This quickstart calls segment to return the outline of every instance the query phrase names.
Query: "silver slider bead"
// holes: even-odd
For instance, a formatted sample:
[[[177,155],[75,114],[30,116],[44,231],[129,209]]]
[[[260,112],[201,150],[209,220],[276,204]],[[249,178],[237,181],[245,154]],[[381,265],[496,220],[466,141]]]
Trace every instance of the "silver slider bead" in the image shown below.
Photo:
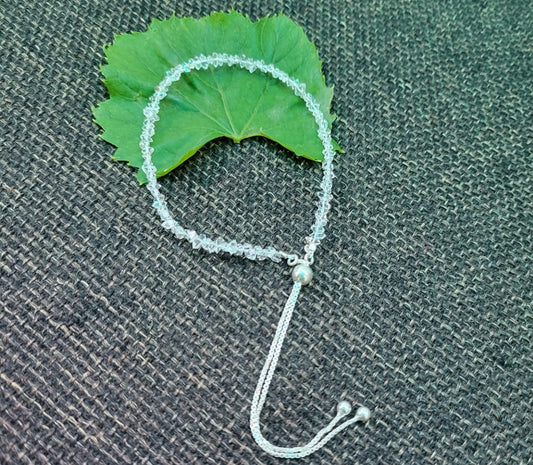
[[[302,263],[295,265],[292,271],[292,277],[294,281],[303,284],[301,285],[306,285],[310,283],[313,277],[313,272],[310,266]]]

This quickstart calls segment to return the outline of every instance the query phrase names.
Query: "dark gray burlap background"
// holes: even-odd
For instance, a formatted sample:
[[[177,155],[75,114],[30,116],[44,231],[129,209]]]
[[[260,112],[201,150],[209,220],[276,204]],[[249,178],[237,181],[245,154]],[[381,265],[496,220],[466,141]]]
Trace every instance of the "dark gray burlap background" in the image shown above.
[[[266,438],[283,447],[303,444],[330,420],[341,397],[373,409],[372,421],[345,430],[314,455],[290,462],[310,464],[532,464],[532,315],[533,137],[532,6],[530,1],[273,1],[258,2],[190,0],[180,2],[137,0],[126,2],[77,0],[29,2],[0,0],[1,132],[0,185],[1,230],[0,243],[0,463],[32,464],[277,464],[285,461],[267,455],[254,442],[247,427],[251,398],[291,284],[287,265],[206,254],[179,242],[158,224],[147,189],[138,186],[133,169],[110,159],[114,149],[98,137],[102,130],[92,122],[91,107],[108,97],[98,66],[104,62],[102,46],[119,33],[145,30],[151,19],[179,15],[199,16],[233,7],[255,18],[282,11],[300,24],[318,48],[328,84],[335,85],[333,135],[347,152],[336,159],[334,196],[327,238],[317,254],[316,279],[299,300],[261,418]],[[250,138],[239,145],[218,139],[162,181],[177,219],[200,230],[299,252],[312,223],[321,165],[297,158],[270,141]]]

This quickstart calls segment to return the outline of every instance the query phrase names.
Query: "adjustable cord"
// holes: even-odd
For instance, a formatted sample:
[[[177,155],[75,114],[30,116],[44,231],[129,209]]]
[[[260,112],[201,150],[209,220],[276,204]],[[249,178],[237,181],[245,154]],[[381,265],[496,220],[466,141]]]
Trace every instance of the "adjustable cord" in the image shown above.
[[[360,407],[357,411],[355,416],[333,429],[336,424],[344,417],[351,413],[351,405],[346,401],[339,402],[336,415],[327,426],[318,432],[312,440],[303,446],[289,448],[276,446],[265,439],[261,432],[260,425],[260,413],[265,402],[269,387],[277,364],[281,349],[302,285],[302,280],[298,278],[298,274],[293,271],[293,278],[296,277],[292,290],[286,303],[281,317],[266,361],[261,372],[253,397],[250,416],[250,426],[253,437],[259,446],[265,451],[271,455],[283,458],[300,458],[311,454],[319,449],[338,433],[353,423],[360,421],[367,421],[370,417],[370,411],[365,407]]]

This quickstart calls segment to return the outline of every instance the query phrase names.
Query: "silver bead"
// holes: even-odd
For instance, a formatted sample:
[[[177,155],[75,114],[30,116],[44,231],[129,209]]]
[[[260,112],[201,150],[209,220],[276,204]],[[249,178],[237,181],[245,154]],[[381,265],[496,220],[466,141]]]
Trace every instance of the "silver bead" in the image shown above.
[[[362,406],[357,409],[356,414],[363,422],[365,422],[369,420],[371,415],[370,410],[366,407]]]
[[[303,285],[306,285],[310,283],[313,277],[312,269],[308,265],[304,264],[298,264],[293,268],[292,273],[292,277],[295,282],[299,282]]]
[[[348,401],[342,400],[344,401],[340,401],[337,407],[337,409],[338,413],[342,413],[343,415],[347,415],[351,412],[352,408],[350,403]]]

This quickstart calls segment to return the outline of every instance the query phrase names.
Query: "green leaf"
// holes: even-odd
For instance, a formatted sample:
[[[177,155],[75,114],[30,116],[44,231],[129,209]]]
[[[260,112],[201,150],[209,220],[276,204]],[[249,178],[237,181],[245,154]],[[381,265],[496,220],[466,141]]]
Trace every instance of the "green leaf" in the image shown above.
[[[299,26],[284,15],[266,17],[254,22],[235,11],[214,13],[201,19],[172,17],[162,21],[154,19],[147,31],[115,36],[113,43],[104,49],[108,64],[101,67],[110,98],[92,109],[95,120],[104,130],[101,137],[117,147],[113,159],[127,161],[129,165],[140,168],[143,162],[139,142],[144,116],[142,111],[157,84],[163,79],[167,70],[199,54],[222,53],[244,55],[270,63],[306,84],[306,89],[317,99],[330,126],[336,117],[329,112],[334,89],[326,86],[316,49]],[[161,103],[152,146],[154,150],[152,157],[158,178],[180,165],[210,140],[220,137],[228,137],[238,142],[247,137],[262,136],[272,139],[296,154],[317,161],[323,161],[323,146],[317,134],[316,122],[301,99],[282,83],[259,71],[252,73],[236,67],[211,68],[204,70],[192,71],[170,86],[167,96]],[[139,168],[137,176],[140,183],[146,182],[145,172]],[[335,149],[341,151],[338,143],[334,142]]]

